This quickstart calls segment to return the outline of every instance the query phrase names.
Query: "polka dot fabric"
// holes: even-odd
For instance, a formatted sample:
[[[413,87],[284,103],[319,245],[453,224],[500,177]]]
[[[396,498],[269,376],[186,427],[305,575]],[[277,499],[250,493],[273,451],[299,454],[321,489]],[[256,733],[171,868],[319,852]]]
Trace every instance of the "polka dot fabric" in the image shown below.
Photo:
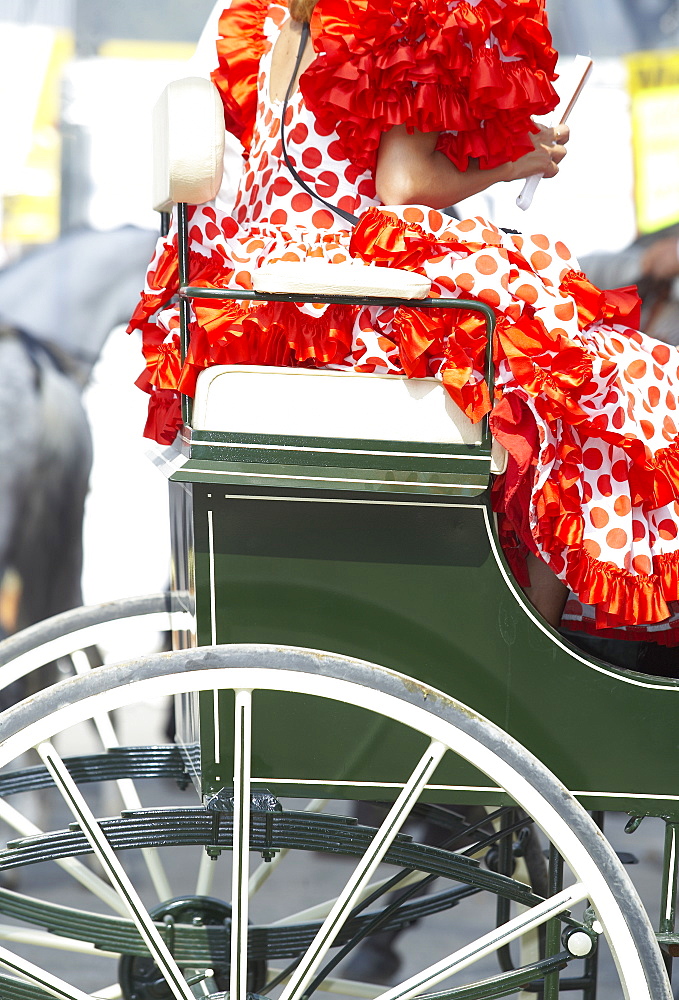
[[[351,233],[345,222],[299,188],[281,159],[281,105],[269,98],[268,83],[272,48],[288,13],[283,3],[273,3],[263,21],[257,80],[257,107],[250,148],[234,209],[229,217],[208,204],[190,210],[190,280],[193,285],[251,288],[253,269],[264,262],[323,258],[334,263],[357,258],[373,264],[414,270],[432,279],[432,294],[478,299],[496,312],[496,396],[491,401],[483,377],[485,330],[480,316],[467,310],[434,312],[405,307],[324,306],[206,300],[193,302],[190,350],[183,366],[179,359],[177,307],[170,302],[177,288],[176,231],[160,242],[131,326],[142,329],[146,367],[138,383],[152,398],[146,435],[171,442],[179,425],[177,389],[192,395],[198,372],[208,365],[245,363],[317,367],[437,377],[457,404],[475,421],[491,410],[491,427],[511,455],[507,472],[495,481],[494,498],[503,546],[520,582],[525,582],[525,553],[536,552],[572,590],[563,624],[609,634],[648,635],[671,644],[678,641],[679,557],[679,453],[678,442],[679,350],[650,339],[636,329],[638,299],[629,289],[604,293],[588,282],[565,245],[545,234],[507,235],[482,217],[458,221],[425,206],[378,206],[371,174],[344,158],[336,133],[320,126],[297,91],[287,111],[286,138],[291,161],[313,190],[361,218]]]

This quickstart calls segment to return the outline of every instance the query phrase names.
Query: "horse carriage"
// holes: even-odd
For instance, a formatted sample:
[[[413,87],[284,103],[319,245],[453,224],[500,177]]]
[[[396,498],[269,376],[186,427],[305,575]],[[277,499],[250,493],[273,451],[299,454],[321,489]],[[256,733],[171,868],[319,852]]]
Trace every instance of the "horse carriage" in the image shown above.
[[[185,427],[176,445],[156,458],[169,479],[174,557],[171,594],[70,611],[0,643],[0,683],[8,685],[47,661],[72,654],[77,674],[29,697],[0,715],[0,820],[19,834],[0,851],[0,996],[5,1000],[125,1000],[274,997],[301,1000],[320,990],[360,998],[466,1000],[572,994],[595,1000],[602,955],[613,971],[613,998],[669,1000],[679,856],[679,782],[676,771],[677,682],[615,667],[584,653],[540,619],[514,581],[500,549],[490,502],[491,479],[502,461],[486,425],[473,426],[455,411],[438,382],[336,372],[247,367],[206,369],[193,404],[184,400]],[[195,80],[172,86],[159,108],[164,127],[179,113],[187,144],[164,143],[159,208],[178,202],[184,344],[191,297],[244,298],[473,310],[482,314],[492,344],[493,311],[463,299],[430,299],[385,269],[351,268],[313,279],[311,291],[266,271],[252,293],[191,287],[187,267],[187,204],[212,198],[219,185],[223,129],[211,85]],[[648,816],[663,817],[666,832],[659,926],[655,930],[602,828],[605,810],[630,813],[630,830]],[[404,935],[408,975],[394,987],[342,977],[340,962],[370,936],[416,922],[426,929],[431,949]],[[173,630],[173,651],[90,670],[79,651],[133,618]],[[119,746],[110,714],[170,696],[174,699],[177,740],[148,746],[143,720],[133,745]],[[62,756],[63,736],[90,719],[102,739],[102,752]],[[55,829],[40,830],[23,803],[30,790],[51,797]],[[101,817],[102,785],[114,782],[125,804],[121,815]],[[347,802],[380,802],[383,818],[373,827],[356,820]],[[413,816],[437,828],[436,843],[404,831]]]

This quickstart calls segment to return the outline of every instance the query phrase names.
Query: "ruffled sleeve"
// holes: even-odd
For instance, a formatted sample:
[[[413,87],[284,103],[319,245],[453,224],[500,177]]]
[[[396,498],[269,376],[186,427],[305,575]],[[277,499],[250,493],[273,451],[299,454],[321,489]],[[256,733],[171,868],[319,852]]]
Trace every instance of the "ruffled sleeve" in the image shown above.
[[[478,159],[481,168],[490,168],[522,156],[533,148],[527,134],[536,131],[530,116],[547,114],[559,101],[552,85],[556,57],[547,25],[543,0],[480,0],[475,5],[464,0],[319,0],[312,17],[311,30],[317,57],[299,81],[306,104],[314,113],[321,127],[338,133],[342,153],[358,167],[373,170],[381,133],[396,125],[441,134],[438,146],[461,171],[466,169],[470,158]]]
[[[226,128],[241,141],[247,151],[250,147],[257,106],[257,82],[260,60],[266,49],[267,42],[264,31],[264,23],[271,0],[233,0],[231,6],[222,13],[219,23],[220,36],[217,41],[218,67],[210,76],[219,90],[224,104]]]

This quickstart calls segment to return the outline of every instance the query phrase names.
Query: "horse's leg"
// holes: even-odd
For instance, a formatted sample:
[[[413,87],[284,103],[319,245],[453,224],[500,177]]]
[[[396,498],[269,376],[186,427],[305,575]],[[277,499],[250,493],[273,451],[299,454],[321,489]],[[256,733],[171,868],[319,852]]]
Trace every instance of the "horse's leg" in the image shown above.
[[[22,627],[82,604],[81,579],[83,557],[82,546],[82,524],[92,455],[90,431],[77,386],[65,376],[46,364],[42,371],[40,402],[41,436],[22,521],[21,539],[16,548],[16,566],[24,582],[19,621]]]
[[[4,579],[7,569],[16,565],[17,546],[23,533],[22,521],[26,507],[28,492],[38,454],[40,430],[42,419],[39,400],[39,372],[22,345],[12,332],[4,328],[0,328],[0,452],[0,584]],[[0,711],[24,697],[23,682],[16,682],[0,692]],[[3,628],[0,624],[0,637],[3,637]]]
[[[0,328],[0,584],[9,568],[16,568],[17,549],[24,533],[23,521],[26,509],[29,489],[38,455],[42,418],[39,399],[40,379],[36,364],[27,354],[24,347],[11,331]],[[24,680],[19,680],[0,690],[0,712],[26,697],[26,685]],[[39,793],[28,793],[32,798],[22,797],[22,808],[30,818],[39,821],[40,803]],[[3,875],[0,884],[9,888],[17,888],[16,879]],[[0,623],[0,638],[4,637],[4,628]],[[3,829],[2,840],[6,839],[7,831]]]

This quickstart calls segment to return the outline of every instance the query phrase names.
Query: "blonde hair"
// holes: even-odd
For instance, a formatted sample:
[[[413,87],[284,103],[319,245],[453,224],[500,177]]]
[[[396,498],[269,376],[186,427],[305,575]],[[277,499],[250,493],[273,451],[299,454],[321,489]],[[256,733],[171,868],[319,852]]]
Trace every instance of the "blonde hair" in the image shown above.
[[[288,0],[288,7],[292,18],[297,21],[302,22],[309,22],[314,8],[318,0]]]

